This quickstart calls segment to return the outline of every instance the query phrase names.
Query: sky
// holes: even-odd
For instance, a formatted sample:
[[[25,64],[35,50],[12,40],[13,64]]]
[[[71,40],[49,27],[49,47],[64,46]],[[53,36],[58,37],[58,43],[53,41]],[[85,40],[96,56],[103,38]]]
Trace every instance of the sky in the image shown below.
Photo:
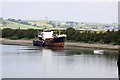
[[[118,1],[120,0],[29,0],[29,3],[28,0],[0,0],[0,17],[7,18],[12,17],[10,18],[15,18],[28,19],[36,19],[40,20],[45,18],[45,16],[48,16],[48,19],[59,20],[71,20],[83,22],[92,22],[107,23],[111,23],[118,22]],[[0,78],[2,78],[2,75],[0,75]],[[56,2],[58,3],[55,3]]]
[[[118,21],[118,3],[116,2],[2,2],[4,3],[0,3],[0,5],[2,8],[1,13],[3,14],[0,14],[3,18],[11,18],[29,20],[41,20],[45,19],[46,15],[48,18],[48,20],[54,20],[71,21],[88,22],[106,23],[117,23]]]

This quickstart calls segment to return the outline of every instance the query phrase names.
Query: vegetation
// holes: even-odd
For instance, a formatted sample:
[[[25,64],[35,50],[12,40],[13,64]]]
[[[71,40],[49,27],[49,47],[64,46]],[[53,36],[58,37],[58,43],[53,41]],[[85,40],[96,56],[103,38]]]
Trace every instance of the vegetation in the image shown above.
[[[20,23],[11,21],[7,21],[3,20],[2,22],[2,26],[1,24],[0,29],[10,28],[13,29],[20,29],[18,28],[23,29],[40,29],[40,28],[35,26],[23,24],[24,23],[26,23],[21,21]]]
[[[120,35],[120,30],[118,31],[109,31],[109,30],[105,32],[99,31],[101,32],[93,31],[87,31],[89,30],[84,31],[76,30],[73,28],[67,28],[67,30],[61,30],[61,34],[66,34],[67,36],[66,40],[67,39],[69,41],[77,42],[92,43],[96,43],[109,44],[120,45],[120,37],[119,33]],[[2,29],[2,37],[4,38],[17,39],[21,39],[25,38],[29,39],[37,37],[38,31],[38,30],[39,29],[29,29],[23,30],[19,29],[15,29],[5,28],[7,29]],[[58,30],[53,30],[54,32],[54,34],[58,34]],[[43,30],[39,30],[40,31],[41,31]]]
[[[111,29],[109,30],[113,29],[114,26],[114,30],[117,30],[118,28],[118,24],[116,23],[109,24],[101,23],[97,23],[85,22],[81,22],[67,21],[63,21],[49,20],[26,20],[18,19],[10,18],[6,19],[0,18],[0,29],[8,28],[15,29],[19,29],[17,28],[24,29],[42,29],[46,28],[53,29],[58,29],[56,28],[64,29],[68,28],[73,27],[76,29],[81,30],[100,30],[102,28],[104,30]]]
[[[16,39],[20,39],[25,38],[29,39],[37,37],[37,33],[38,31],[33,29],[23,30],[18,29],[14,29],[6,28],[7,29],[3,29],[2,32],[2,37],[5,38]]]
[[[109,44],[120,45],[120,34],[119,36],[120,32],[120,30],[118,31],[116,31],[112,30],[114,31],[109,31],[109,30],[105,32],[99,31],[101,32],[93,31],[88,31],[90,30],[82,31],[76,30],[73,28],[67,28],[66,32],[67,36],[67,40],[78,42],[93,43],[98,43]]]

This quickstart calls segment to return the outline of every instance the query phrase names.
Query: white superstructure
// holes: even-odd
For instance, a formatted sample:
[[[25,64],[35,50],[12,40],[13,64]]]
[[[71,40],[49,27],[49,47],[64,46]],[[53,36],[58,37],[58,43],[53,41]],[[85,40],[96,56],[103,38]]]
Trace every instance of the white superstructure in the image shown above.
[[[41,32],[41,34],[38,34],[38,37],[42,37],[43,40],[49,39],[53,38],[53,31],[48,30],[50,31],[45,30],[47,31]]]

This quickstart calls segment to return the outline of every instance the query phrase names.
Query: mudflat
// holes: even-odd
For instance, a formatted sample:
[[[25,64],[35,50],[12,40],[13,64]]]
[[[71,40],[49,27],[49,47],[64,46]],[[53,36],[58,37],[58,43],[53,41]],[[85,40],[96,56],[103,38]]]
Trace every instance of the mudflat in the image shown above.
[[[65,47],[76,47],[80,48],[78,47],[87,48],[96,48],[105,49],[118,50],[120,49],[120,45],[104,44],[93,44],[85,43],[71,42],[65,42]],[[2,44],[15,45],[32,45],[33,41],[31,40],[13,40],[2,38],[0,38],[0,43]]]

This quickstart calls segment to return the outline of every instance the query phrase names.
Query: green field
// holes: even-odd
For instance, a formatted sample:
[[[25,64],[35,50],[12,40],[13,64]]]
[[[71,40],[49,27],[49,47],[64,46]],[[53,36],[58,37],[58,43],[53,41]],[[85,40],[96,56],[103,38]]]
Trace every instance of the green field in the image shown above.
[[[103,30],[102,27],[109,26],[116,26],[117,28],[117,24],[109,24],[101,23],[97,23],[83,22],[85,23],[81,22],[77,22],[77,25],[72,26],[64,24],[67,22],[63,21],[54,21],[50,20],[54,23],[55,26],[54,26],[51,24],[47,22],[51,22],[49,21],[41,20],[31,21],[27,20],[29,21],[21,20],[24,22],[28,22],[28,24],[24,24],[19,22],[20,21],[14,22],[15,21],[6,20],[2,19],[4,20],[0,20],[0,29],[10,28],[13,29],[44,29],[44,28],[56,30],[54,29],[62,29],[60,30],[66,29],[72,27],[77,30],[88,30],[92,29],[96,30],[94,29],[99,30]],[[60,26],[57,25],[60,23]]]
[[[0,24],[2,25],[0,25],[0,29],[8,28],[15,29],[42,29],[40,28],[35,26],[22,24],[14,22],[8,21],[4,21],[7,22],[5,25]]]
[[[7,23],[6,24],[2,24],[2,21],[0,19],[1,24],[0,22],[0,29],[10,28],[13,29],[44,29],[46,27],[48,29],[52,29],[53,30],[60,29],[58,28],[54,28],[50,25],[47,24],[46,26],[36,26],[23,24],[15,22],[7,21],[9,20],[5,20],[3,21]],[[62,30],[66,28],[59,28],[61,29]],[[38,23],[38,21],[35,22]],[[40,21],[40,23],[41,23],[41,22]]]

